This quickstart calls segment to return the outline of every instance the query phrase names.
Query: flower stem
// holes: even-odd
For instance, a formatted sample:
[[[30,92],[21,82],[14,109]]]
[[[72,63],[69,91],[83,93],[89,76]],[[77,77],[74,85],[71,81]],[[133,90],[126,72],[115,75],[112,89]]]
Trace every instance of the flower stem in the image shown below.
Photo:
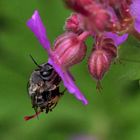
[[[89,37],[91,35],[90,32],[86,31],[82,33],[78,36],[79,40],[84,41],[88,38],[86,37]]]

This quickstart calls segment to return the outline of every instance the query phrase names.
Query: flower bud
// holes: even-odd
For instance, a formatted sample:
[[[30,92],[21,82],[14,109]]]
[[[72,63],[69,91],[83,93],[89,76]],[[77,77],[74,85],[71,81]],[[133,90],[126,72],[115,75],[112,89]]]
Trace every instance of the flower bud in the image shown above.
[[[111,63],[108,57],[108,53],[107,55],[106,51],[102,50],[96,50],[94,51],[93,51],[90,57],[88,62],[89,70],[92,76],[98,81],[100,81],[103,77],[105,73],[106,72],[107,72],[109,68]]]
[[[67,31],[71,31],[75,33],[79,33],[78,34],[83,32],[83,27],[84,29],[83,24],[82,20],[83,22],[83,18],[80,14],[76,13],[73,13],[66,21],[65,26],[65,28]]]
[[[103,39],[103,40],[100,45],[101,45],[101,49],[105,51],[107,52],[105,53],[107,53],[109,58],[113,60],[116,56],[117,58],[117,48],[114,43],[113,39],[109,38],[107,38]]]
[[[107,10],[107,8],[100,3],[96,1],[90,0],[65,0],[67,5],[72,9],[83,16],[83,20],[81,21],[83,24],[85,28],[85,30],[91,31],[94,32],[110,31],[114,30],[113,28],[113,24],[112,19],[111,12]]]
[[[91,54],[88,62],[89,70],[91,74],[97,81],[97,86],[96,88],[100,90],[102,87],[101,88],[100,79],[101,81],[104,75],[109,69],[112,62],[117,55],[117,46],[116,48],[115,43],[113,39],[105,36],[106,35],[101,35],[96,38],[95,48],[92,52],[92,54]]]
[[[101,4],[94,2],[92,2],[94,3],[87,8],[87,9],[90,14],[89,15],[85,17],[85,27],[86,29],[96,33],[106,31],[112,31],[113,29],[113,25],[112,18],[110,12],[105,9]]]
[[[71,32],[67,32],[57,38],[56,42],[54,44],[54,48],[53,48],[55,55],[56,53],[57,59],[58,59],[60,64],[65,68],[67,68],[82,61],[84,58],[86,54],[86,50],[87,50],[86,46],[84,42],[85,36],[86,38],[86,32],[84,35],[84,33],[78,36],[77,34]]]
[[[109,3],[109,4],[112,8],[113,9],[115,16],[116,14],[117,21],[116,25],[114,27],[114,31],[118,33],[119,32],[120,34],[128,32],[130,29],[131,31],[131,28],[134,22],[134,18],[132,17],[130,9],[130,5],[132,1],[130,0],[110,0]]]
[[[92,4],[93,0],[64,0],[67,6],[75,11],[84,15],[87,16],[89,13],[85,7],[88,7],[86,6]]]

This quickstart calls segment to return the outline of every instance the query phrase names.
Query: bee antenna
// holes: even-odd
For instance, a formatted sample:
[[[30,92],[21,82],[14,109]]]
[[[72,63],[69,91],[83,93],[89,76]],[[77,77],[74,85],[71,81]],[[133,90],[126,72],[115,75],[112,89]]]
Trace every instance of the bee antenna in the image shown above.
[[[30,57],[34,63],[34,64],[40,68],[42,66],[38,65],[38,64],[35,60],[31,54],[29,54]]]

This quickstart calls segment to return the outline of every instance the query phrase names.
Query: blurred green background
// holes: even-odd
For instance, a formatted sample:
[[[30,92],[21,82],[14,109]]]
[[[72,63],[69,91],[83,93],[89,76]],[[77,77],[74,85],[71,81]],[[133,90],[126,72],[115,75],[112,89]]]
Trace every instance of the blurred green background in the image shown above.
[[[73,140],[73,138],[78,136],[93,137],[97,140],[140,140],[140,86],[139,82],[140,76],[140,42],[132,37],[129,38],[127,42],[122,45],[119,52],[120,57],[123,59],[121,64],[113,64],[110,70],[102,81],[103,90],[101,95],[96,90],[96,84],[89,74],[87,68],[87,59],[92,47],[92,39],[87,39],[88,51],[87,57],[81,64],[74,66],[71,70],[76,79],[77,84],[90,102],[86,107],[72,95],[66,92],[64,96],[60,101],[57,107],[47,115],[44,113],[39,116],[39,120],[36,119],[26,122],[22,119],[26,115],[34,114],[34,112],[31,106],[30,100],[27,94],[26,86],[31,72],[36,68],[29,57],[29,53],[33,55],[39,64],[43,63],[47,61],[47,54],[38,42],[31,31],[27,28],[26,23],[33,13],[35,9],[38,9],[45,25],[47,29],[48,36],[52,44],[58,35],[62,34],[65,19],[70,15],[70,11],[64,7],[62,0],[25,0],[21,1],[17,0],[0,0],[0,140],[44,140]],[[84,140],[88,140],[85,137]]]

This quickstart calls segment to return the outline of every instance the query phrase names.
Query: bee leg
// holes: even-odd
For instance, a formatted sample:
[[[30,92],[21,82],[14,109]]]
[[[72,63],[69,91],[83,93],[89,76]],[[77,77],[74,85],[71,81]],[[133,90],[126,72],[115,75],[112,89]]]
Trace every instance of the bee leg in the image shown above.
[[[38,108],[35,106],[33,106],[35,113],[37,117],[37,119],[39,119],[38,114]]]
[[[67,89],[66,88],[60,93],[62,97],[63,94],[64,96],[64,94]]]
[[[50,109],[50,111],[54,111],[52,110],[56,107],[57,103],[56,101],[56,103],[52,103],[52,105]]]
[[[38,119],[39,119],[38,116],[38,108],[35,103],[35,96],[34,93],[32,97],[31,95],[32,107],[34,110],[36,114],[37,118]]]
[[[49,111],[49,110],[47,107],[46,112],[47,115]]]
[[[49,106],[49,111],[52,112],[55,107],[56,107],[57,103],[50,103]]]
[[[49,111],[53,111],[51,109],[52,103],[48,103],[46,110],[46,115]]]
[[[55,108],[57,104],[56,102],[55,105],[54,103],[52,107],[51,110]]]
[[[32,94],[31,98],[32,108],[37,109],[37,107],[35,103],[35,94]]]

